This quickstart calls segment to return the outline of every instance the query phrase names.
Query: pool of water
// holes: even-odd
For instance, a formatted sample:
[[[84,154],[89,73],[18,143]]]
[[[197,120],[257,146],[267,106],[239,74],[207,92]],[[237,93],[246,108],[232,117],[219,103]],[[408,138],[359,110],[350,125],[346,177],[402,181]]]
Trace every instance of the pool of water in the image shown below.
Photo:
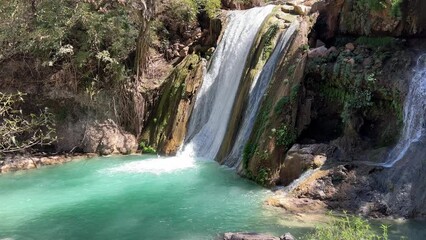
[[[145,239],[214,239],[220,233],[231,231],[251,231],[274,234],[278,236],[286,232],[290,232],[297,237],[301,236],[312,230],[313,225],[326,220],[325,216],[305,217],[284,214],[279,209],[267,207],[262,203],[271,192],[235,175],[234,171],[210,161],[198,161],[182,158],[158,158],[154,156],[129,156],[100,158],[69,163],[61,166],[45,167],[41,169],[0,175],[0,239],[16,240],[37,239]],[[400,222],[389,222],[391,239],[399,239],[402,235],[412,239],[426,239],[426,223],[421,221]]]
[[[0,204],[0,238],[21,239],[212,239],[219,233],[230,231],[255,231],[279,235],[289,231],[297,235],[307,231],[310,227],[298,222],[284,217],[275,210],[263,206],[262,202],[267,195],[268,191],[238,176],[231,170],[220,166],[214,162],[188,160],[176,158],[158,158],[151,156],[132,156],[101,158],[74,162],[60,166],[47,167],[36,170],[19,172],[0,176]]]

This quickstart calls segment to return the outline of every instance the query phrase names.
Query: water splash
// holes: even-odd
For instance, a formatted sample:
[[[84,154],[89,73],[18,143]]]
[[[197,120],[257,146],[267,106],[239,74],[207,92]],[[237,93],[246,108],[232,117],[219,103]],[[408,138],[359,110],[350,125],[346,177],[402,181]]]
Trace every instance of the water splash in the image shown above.
[[[165,157],[155,158],[144,160],[127,163],[114,167],[103,170],[102,171],[112,174],[117,173],[151,173],[159,175],[165,173],[169,173],[177,171],[195,167],[195,159],[187,157],[180,156],[178,157]]]
[[[228,26],[225,31],[224,35],[215,52],[208,70],[204,77],[202,86],[198,93],[193,112],[190,121],[185,145],[183,150],[183,154],[210,159],[214,159],[218,152],[226,132],[227,124],[231,115],[233,104],[238,90],[247,58],[256,36],[265,18],[267,17],[274,7],[273,4],[265,7],[255,8],[245,11],[234,11],[230,13]]]
[[[244,114],[243,121],[232,149],[230,153],[226,158],[224,162],[229,167],[238,167],[241,163],[241,158],[244,146],[249,138],[253,128],[260,105],[266,90],[272,78],[279,61],[286,53],[294,35],[300,24],[296,21],[291,24],[291,26],[281,36],[271,56],[258,76],[254,80],[250,88],[248,105]]]
[[[376,165],[388,168],[392,167],[399,161],[404,158],[411,145],[421,140],[425,136],[426,128],[426,77],[426,54],[419,57],[415,71],[415,76],[411,81],[404,108],[404,126],[402,136],[399,141],[399,142],[390,153],[386,162]]]

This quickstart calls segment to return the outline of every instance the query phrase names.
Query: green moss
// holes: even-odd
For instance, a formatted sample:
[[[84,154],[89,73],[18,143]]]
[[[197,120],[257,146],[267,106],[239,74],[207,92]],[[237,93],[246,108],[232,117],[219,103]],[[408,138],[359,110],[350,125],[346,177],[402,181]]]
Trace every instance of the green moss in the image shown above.
[[[145,141],[141,141],[143,142],[140,142],[139,146],[142,151],[142,153],[149,154],[153,154],[157,153],[156,149],[150,146],[147,146]]]
[[[256,145],[252,143],[246,143],[246,144],[243,151],[243,165],[244,169],[247,169],[250,160],[254,155],[257,149],[257,145]]]
[[[385,224],[381,226],[382,231],[380,235],[375,232],[369,222],[359,217],[354,216],[350,216],[345,213],[344,212],[344,216],[338,217],[333,217],[332,221],[323,225],[316,227],[314,233],[308,235],[301,239],[310,240],[336,240],[334,239],[347,240],[361,239],[368,240],[385,240],[389,239],[388,234],[388,228]]]
[[[252,138],[252,140],[246,144],[243,153],[243,166],[246,170],[247,168],[250,160],[254,155],[257,150],[258,146],[258,142],[261,136],[266,130],[269,125],[269,115],[271,111],[272,107],[272,104],[270,100],[267,100],[262,106],[257,116],[256,121],[253,128],[254,132]]]
[[[374,11],[379,11],[385,8],[386,8],[386,0],[358,0],[357,3],[362,6],[364,6]]]
[[[269,178],[270,174],[270,170],[265,168],[261,168],[258,172],[255,180],[256,182],[262,185],[265,185],[270,177]]]
[[[274,110],[275,114],[279,115],[282,114],[283,110],[290,102],[290,98],[289,96],[285,96],[281,98],[277,103],[274,108]]]
[[[262,37],[264,42],[263,43],[264,49],[262,55],[262,60],[265,61],[269,58],[273,51],[274,50],[275,44],[273,44],[273,40],[277,35],[279,28],[280,27],[276,24],[272,24]]]
[[[398,17],[398,18],[402,16],[401,7],[403,0],[391,0],[392,5],[391,10],[391,12],[392,16],[397,17]]]
[[[200,59],[197,55],[193,54],[186,57],[173,71],[166,81],[167,82],[161,91],[161,97],[159,103],[155,108],[155,110],[148,124],[148,126],[145,130],[149,135],[147,140],[150,145],[156,147],[165,140],[171,125],[174,121],[173,119],[176,115],[180,101],[185,97],[185,90],[186,86],[185,82],[191,74],[193,70],[196,70]]]
[[[297,84],[293,86],[290,93],[290,97],[292,101],[295,101],[296,100],[299,93],[300,88],[300,84]]]
[[[289,148],[296,140],[297,136],[294,130],[290,129],[287,125],[283,124],[277,129],[273,129],[273,132],[275,136],[275,140],[277,145],[280,146],[284,146],[282,147]]]
[[[369,47],[376,48],[378,47],[393,46],[396,44],[396,39],[391,37],[370,37],[362,36],[364,37],[359,37],[355,42],[361,45],[365,45]]]

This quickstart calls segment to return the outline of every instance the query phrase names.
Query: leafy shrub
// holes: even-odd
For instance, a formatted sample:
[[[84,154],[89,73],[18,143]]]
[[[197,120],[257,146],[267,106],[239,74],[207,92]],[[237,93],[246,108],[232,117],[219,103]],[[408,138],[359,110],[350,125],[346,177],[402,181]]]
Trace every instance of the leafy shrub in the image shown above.
[[[142,153],[149,154],[155,154],[157,153],[156,149],[150,146],[146,145],[146,144],[143,140],[139,145],[139,146],[142,151]]]
[[[314,232],[310,235],[307,236],[303,239],[308,240],[357,240],[361,239],[366,240],[388,240],[388,230],[387,226],[383,225],[381,227],[382,231],[381,235],[377,234],[372,228],[368,221],[361,218],[357,217],[350,216],[345,213],[343,217],[339,218],[335,218],[330,222],[322,226],[317,227]]]
[[[289,147],[295,142],[296,138],[296,134],[294,131],[294,130],[289,129],[287,125],[282,124],[280,128],[276,129],[273,129],[273,133],[274,133],[276,141],[276,144],[279,146]]]
[[[198,2],[201,8],[206,11],[207,15],[211,18],[215,17],[219,11],[221,7],[221,0],[198,0]]]
[[[37,114],[32,113],[30,114],[24,114],[22,110],[18,108],[20,104],[24,102],[23,97],[25,94],[19,92],[15,94],[7,94],[0,92],[0,154],[5,153],[12,153],[29,149],[35,146],[48,145],[52,143],[56,140],[54,125],[54,116],[46,109]]]
[[[284,108],[284,107],[290,103],[290,98],[289,96],[285,96],[281,98],[277,103],[274,108],[275,115],[276,114],[281,114]]]
[[[390,37],[367,37],[363,36],[365,37],[359,37],[356,41],[356,43],[370,47],[375,48],[379,47],[390,46],[394,45],[396,40],[394,38]]]
[[[43,66],[55,67],[68,63],[72,65],[81,80],[80,87],[89,84],[96,79],[104,83],[112,83],[123,79],[123,75],[127,74],[126,67],[129,71],[134,66],[126,66],[125,62],[129,55],[136,47],[135,40],[138,35],[137,19],[133,17],[131,6],[117,1],[109,1],[100,3],[96,1],[68,0],[39,0],[33,6],[27,1],[0,1],[0,18],[4,20],[0,24],[0,47],[3,52],[1,58],[6,59],[18,55],[23,55],[35,58],[43,62]],[[108,59],[98,57],[102,55],[108,56]],[[112,84],[103,84],[104,87]]]

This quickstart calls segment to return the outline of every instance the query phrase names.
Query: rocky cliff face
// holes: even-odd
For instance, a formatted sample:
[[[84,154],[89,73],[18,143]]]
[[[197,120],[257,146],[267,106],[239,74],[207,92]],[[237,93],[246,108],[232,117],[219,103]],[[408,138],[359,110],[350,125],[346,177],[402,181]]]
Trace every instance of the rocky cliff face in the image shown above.
[[[300,26],[286,55],[282,58],[265,96],[257,117],[252,134],[244,149],[243,156],[243,164],[239,171],[243,175],[265,185],[272,185],[279,174],[280,165],[284,158],[284,154],[289,148],[294,141],[298,131],[296,127],[296,122],[298,107],[298,101],[301,88],[300,83],[303,78],[303,72],[305,67],[307,56],[303,46],[307,46],[308,40],[307,36],[315,19],[315,15],[310,17],[299,17]]]
[[[407,217],[424,216],[424,212],[420,206],[426,195],[418,189],[424,188],[425,181],[421,174],[424,167],[422,143],[413,146],[408,156],[390,170],[367,165],[362,162],[385,162],[389,151],[398,140],[402,127],[403,106],[417,56],[425,51],[423,40],[405,39],[424,36],[425,23],[418,11],[424,8],[422,1],[403,1],[398,7],[387,1],[380,9],[360,1],[338,0],[334,1],[319,1],[312,5],[311,14],[317,12],[319,16],[312,31],[305,30],[306,34],[299,34],[295,41],[295,46],[281,64],[264,100],[252,135],[244,151],[244,168],[240,170],[243,175],[265,185],[287,185],[302,176],[299,184],[292,187],[286,199],[269,203],[293,211],[318,211],[325,208],[342,209],[378,217],[390,215]]]
[[[174,155],[183,142],[186,133],[187,123],[191,114],[193,105],[195,101],[196,93],[202,82],[203,72],[206,64],[197,55],[193,54],[186,57],[174,70],[165,83],[160,92],[161,97],[157,106],[154,110],[148,124],[143,133],[142,140],[148,145],[157,149],[158,153],[166,155]]]
[[[315,33],[324,41],[328,43],[334,40],[335,37],[342,34],[360,36],[382,36],[405,37],[422,37],[426,36],[426,19],[422,13],[426,10],[426,4],[424,1],[414,0],[392,1],[367,1],[345,0],[323,0],[315,3],[312,8],[312,12],[319,12],[320,16],[317,24],[315,28]]]

